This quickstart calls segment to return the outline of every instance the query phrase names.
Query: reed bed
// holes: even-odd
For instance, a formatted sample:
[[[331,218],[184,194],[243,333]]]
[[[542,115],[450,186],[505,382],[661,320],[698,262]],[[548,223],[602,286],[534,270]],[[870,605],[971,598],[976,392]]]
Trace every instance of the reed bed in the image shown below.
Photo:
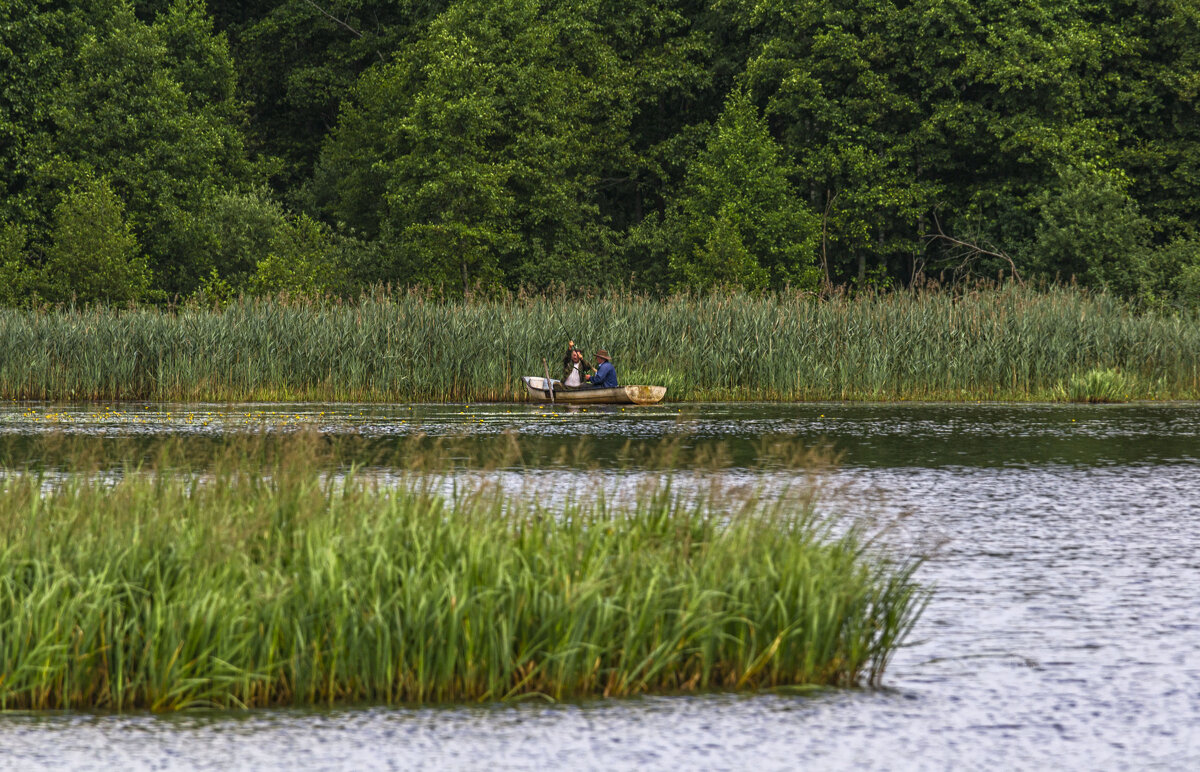
[[[620,294],[601,298],[517,297],[493,301],[441,302],[415,294],[375,295],[354,302],[245,299],[221,308],[192,306],[175,309],[0,310],[0,399],[435,401],[501,401],[525,399],[518,376],[542,374],[544,357],[553,369],[568,339],[612,351],[623,382],[666,384],[670,400],[964,400],[1055,399],[1055,386],[1094,370],[1119,370],[1127,380],[1131,399],[1200,398],[1200,324],[1195,317],[1134,312],[1116,299],[1062,287],[1037,290],[1011,285],[968,291],[910,291],[817,299],[803,295],[678,297],[661,300]]]
[[[594,498],[547,511],[485,488],[446,497],[421,484],[379,489],[357,479],[319,474],[322,439],[302,434],[273,449],[264,467],[251,468],[262,448],[233,444],[204,474],[169,472],[172,459],[160,456],[150,467],[48,478],[32,470],[3,476],[0,506],[0,707],[7,709],[175,709],[345,703],[405,703],[633,695],[642,693],[876,683],[923,607],[925,593],[913,580],[916,558],[889,558],[857,528],[834,528],[803,495],[772,504],[747,498],[737,508],[672,493],[669,486],[645,494],[626,508]]]

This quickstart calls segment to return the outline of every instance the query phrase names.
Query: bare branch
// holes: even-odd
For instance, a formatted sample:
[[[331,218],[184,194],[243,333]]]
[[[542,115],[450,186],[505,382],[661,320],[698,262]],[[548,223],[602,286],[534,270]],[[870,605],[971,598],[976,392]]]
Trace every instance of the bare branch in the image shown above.
[[[952,245],[957,257],[961,257],[961,261],[955,270],[956,278],[968,268],[970,264],[982,256],[986,256],[1004,260],[1009,264],[1012,277],[1019,285],[1024,283],[1018,271],[1014,260],[1008,255],[989,243],[986,248],[976,243],[960,240],[945,233],[935,211],[931,214],[936,228],[936,233],[925,234],[923,238],[931,240],[939,240],[944,241]]]
[[[363,33],[355,29],[343,20],[337,18],[324,9],[319,6],[312,0],[305,0],[307,3],[325,17],[347,30],[360,39],[364,37]],[[377,55],[381,61],[386,63],[386,60],[381,51],[376,50]]]

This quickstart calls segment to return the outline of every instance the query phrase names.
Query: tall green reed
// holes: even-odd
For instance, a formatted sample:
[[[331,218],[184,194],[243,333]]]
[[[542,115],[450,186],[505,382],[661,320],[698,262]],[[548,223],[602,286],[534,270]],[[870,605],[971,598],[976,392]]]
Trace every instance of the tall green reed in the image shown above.
[[[233,443],[200,474],[165,449],[148,467],[50,477],[34,472],[4,476],[0,502],[0,708],[174,709],[363,702],[383,703],[629,695],[651,692],[876,683],[920,612],[926,593],[912,580],[918,559],[882,556],[855,527],[840,528],[818,516],[806,497],[768,502],[749,497],[736,507],[659,488],[623,506],[598,497],[549,509],[481,488],[448,497],[425,484],[378,488],[362,477],[322,475],[322,439],[303,434],[280,444]]]
[[[622,381],[668,384],[668,399],[960,399],[1050,399],[1057,383],[1093,369],[1118,369],[1139,386],[1132,398],[1200,398],[1200,324],[1192,317],[1134,313],[1120,301],[1070,288],[1033,289],[1009,285],[968,291],[917,291],[816,298],[800,295],[677,297],[660,300],[621,294],[581,301],[549,296],[452,303],[436,301],[415,294],[375,295],[353,303],[245,299],[222,308],[45,310],[0,310],[0,399],[51,399],[493,401],[525,398],[518,376],[541,374],[543,357],[554,363],[569,339],[612,352]]]

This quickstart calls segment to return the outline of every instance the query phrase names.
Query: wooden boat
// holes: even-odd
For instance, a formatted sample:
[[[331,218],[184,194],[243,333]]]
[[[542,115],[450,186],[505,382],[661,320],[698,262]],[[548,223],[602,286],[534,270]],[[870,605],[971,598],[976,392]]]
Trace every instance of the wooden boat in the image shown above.
[[[550,384],[554,387],[553,401],[557,403],[570,404],[626,404],[649,405],[657,403],[662,400],[666,392],[666,386],[650,386],[642,385],[620,386],[613,388],[599,388],[565,389],[558,380],[552,380]],[[544,377],[524,376],[522,380],[532,400],[543,402],[551,402],[551,395]]]

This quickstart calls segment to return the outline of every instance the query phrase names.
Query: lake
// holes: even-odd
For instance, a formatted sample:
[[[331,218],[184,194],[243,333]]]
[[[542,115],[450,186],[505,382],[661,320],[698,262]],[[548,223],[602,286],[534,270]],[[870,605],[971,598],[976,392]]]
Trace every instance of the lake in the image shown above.
[[[936,590],[908,645],[896,655],[879,690],[835,690],[806,694],[672,696],[577,703],[203,713],[182,715],[14,714],[0,715],[0,766],[19,768],[105,767],[152,768],[573,768],[975,768],[1200,769],[1200,405],[723,404],[575,410],[527,405],[13,405],[0,410],[0,451],[8,468],[39,460],[51,465],[59,434],[95,445],[98,457],[181,437],[201,448],[236,432],[315,428],[361,455],[369,473],[403,472],[405,443],[446,441],[448,457],[459,475],[484,476],[547,498],[607,494],[665,475],[660,458],[639,451],[674,439],[683,467],[673,473],[679,486],[716,475],[745,486],[788,485],[798,471],[771,451],[776,443],[798,443],[839,454],[840,464],[827,475],[825,508],[889,522],[894,545],[937,545],[918,577]]]

